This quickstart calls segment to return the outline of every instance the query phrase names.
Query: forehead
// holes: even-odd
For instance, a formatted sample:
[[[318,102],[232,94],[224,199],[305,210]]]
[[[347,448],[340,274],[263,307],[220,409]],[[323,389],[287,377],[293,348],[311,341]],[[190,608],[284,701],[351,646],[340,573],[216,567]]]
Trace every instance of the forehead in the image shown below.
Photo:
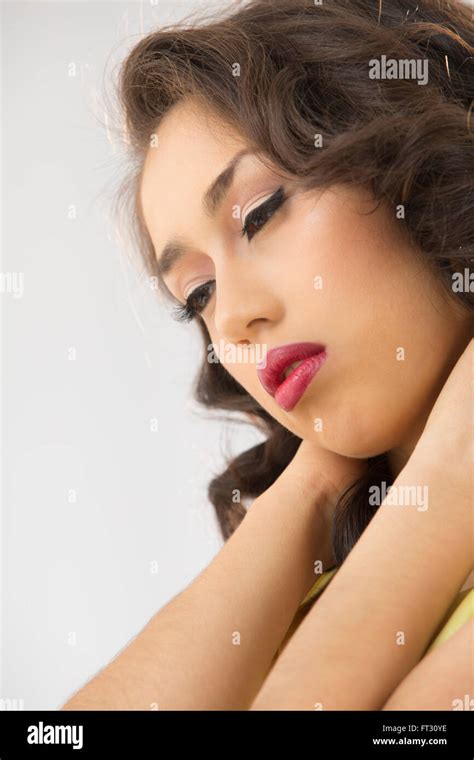
[[[157,145],[148,149],[143,169],[140,186],[140,200],[146,225],[153,239],[162,239],[166,228],[176,234],[180,234],[178,219],[187,216],[189,220],[199,210],[202,196],[209,185],[237,152],[246,146],[243,139],[231,131],[230,127],[217,117],[194,103],[180,103],[172,108],[164,118],[156,131]]]

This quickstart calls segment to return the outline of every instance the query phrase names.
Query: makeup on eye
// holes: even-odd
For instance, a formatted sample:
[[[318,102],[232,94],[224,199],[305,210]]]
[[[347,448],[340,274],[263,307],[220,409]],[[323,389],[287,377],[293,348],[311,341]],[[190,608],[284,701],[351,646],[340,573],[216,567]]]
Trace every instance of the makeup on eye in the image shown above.
[[[264,226],[272,217],[275,213],[283,204],[286,199],[284,188],[281,185],[268,199],[247,214],[240,232],[241,237],[246,235],[249,242]],[[185,305],[181,304],[173,309],[172,315],[175,320],[185,322],[191,321],[204,310],[212,294],[211,287],[215,284],[215,280],[209,280],[200,285],[191,292],[185,300]]]
[[[172,312],[172,316],[175,320],[183,322],[188,322],[194,319],[206,306],[211,296],[210,287],[215,284],[215,280],[210,280],[196,287],[187,298],[184,305],[182,304],[175,307]]]
[[[283,203],[286,199],[283,186],[280,186],[274,194],[270,196],[267,200],[253,209],[246,215],[243,226],[241,230],[241,236],[247,235],[249,242]],[[255,231],[251,230],[256,227]]]

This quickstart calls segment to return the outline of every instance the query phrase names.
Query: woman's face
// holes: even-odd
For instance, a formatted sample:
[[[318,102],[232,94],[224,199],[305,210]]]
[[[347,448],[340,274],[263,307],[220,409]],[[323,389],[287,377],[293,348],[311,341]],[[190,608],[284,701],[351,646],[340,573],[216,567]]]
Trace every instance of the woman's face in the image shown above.
[[[404,239],[396,212],[382,207],[368,215],[375,205],[364,191],[339,184],[325,191],[302,191],[292,182],[265,167],[255,154],[242,155],[232,180],[220,194],[207,191],[236,155],[249,147],[225,125],[188,100],[170,110],[156,132],[159,144],[149,149],[142,178],[141,199],[144,217],[158,260],[169,241],[180,241],[183,253],[163,277],[168,289],[182,303],[198,286],[214,281],[197,301],[216,352],[229,372],[275,419],[298,436],[318,443],[324,448],[349,457],[366,457],[387,451],[399,452],[402,461],[413,447],[439,390],[468,337],[468,319],[445,296],[438,282]],[[327,358],[295,406],[287,411],[262,387],[255,361],[275,346],[301,342],[319,343],[327,349]],[[283,186],[285,200],[263,210],[242,236],[241,232],[250,212],[273,196]]]

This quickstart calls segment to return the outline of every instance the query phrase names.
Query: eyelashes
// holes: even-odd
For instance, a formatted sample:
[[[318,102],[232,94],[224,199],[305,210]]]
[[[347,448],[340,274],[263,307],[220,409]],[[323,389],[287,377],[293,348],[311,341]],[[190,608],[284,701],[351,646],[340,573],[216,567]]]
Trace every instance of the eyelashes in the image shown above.
[[[245,223],[241,230],[241,236],[247,235],[249,242],[283,203],[285,199],[284,187],[280,187],[272,196],[263,203],[254,209],[246,216]]]
[[[244,225],[241,229],[240,233],[241,237],[247,236],[249,242],[283,204],[286,199],[284,188],[281,186],[271,197],[247,214]],[[215,287],[215,280],[210,280],[195,288],[188,297],[184,305],[180,305],[174,308],[172,314],[173,319],[182,322],[189,322],[195,318],[206,306],[210,298]]]
[[[172,310],[172,317],[177,321],[188,322],[194,319],[206,306],[211,296],[210,288],[215,284],[215,280],[210,280],[195,288],[186,300],[185,304],[177,306]]]

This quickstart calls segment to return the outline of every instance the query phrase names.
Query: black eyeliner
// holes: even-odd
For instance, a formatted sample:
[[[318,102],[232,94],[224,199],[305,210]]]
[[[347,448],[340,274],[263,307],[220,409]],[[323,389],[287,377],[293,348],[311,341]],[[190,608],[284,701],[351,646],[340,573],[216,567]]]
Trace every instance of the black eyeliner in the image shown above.
[[[195,299],[207,294],[209,286],[213,285],[216,281],[210,280],[203,283],[192,291],[186,300],[185,304],[180,304],[174,307],[172,311],[172,318],[181,322],[190,322],[199,312],[192,304]]]
[[[281,186],[269,198],[250,212],[246,217],[245,223],[241,230],[241,236],[248,235],[249,229],[251,225],[264,225],[272,215],[283,203],[286,199],[284,188]],[[208,288],[216,282],[211,280],[204,283],[194,290],[186,300],[185,304],[180,304],[172,309],[172,318],[181,322],[190,322],[201,312],[192,305],[195,299],[208,295]]]
[[[247,214],[244,225],[241,230],[241,236],[245,235],[248,229],[251,224],[257,224],[265,221],[264,216],[277,210],[285,200],[285,192],[283,186],[280,186],[274,194],[263,203]]]

